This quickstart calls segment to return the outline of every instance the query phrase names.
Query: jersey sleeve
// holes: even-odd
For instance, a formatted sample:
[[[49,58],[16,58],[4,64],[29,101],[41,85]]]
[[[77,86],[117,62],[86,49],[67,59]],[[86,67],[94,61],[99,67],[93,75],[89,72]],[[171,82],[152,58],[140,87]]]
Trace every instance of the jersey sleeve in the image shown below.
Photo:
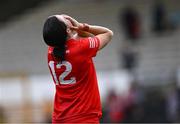
[[[97,52],[99,48],[100,42],[98,38],[96,37],[87,37],[89,38],[84,38],[80,40],[80,45],[84,56],[85,55],[87,57],[95,57]]]

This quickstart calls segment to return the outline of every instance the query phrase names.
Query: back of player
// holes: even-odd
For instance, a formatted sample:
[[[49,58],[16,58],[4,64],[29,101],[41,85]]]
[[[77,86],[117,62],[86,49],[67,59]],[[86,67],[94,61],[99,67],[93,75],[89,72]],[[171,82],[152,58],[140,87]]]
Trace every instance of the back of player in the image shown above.
[[[96,56],[97,51],[103,48],[111,39],[113,32],[105,27],[91,25],[80,23],[71,17],[66,15],[55,15],[49,17],[46,21],[44,25],[43,32],[43,37],[45,42],[48,46],[48,65],[53,79],[56,87],[56,90],[54,102],[54,110],[52,120],[53,123],[99,123],[99,120],[102,115],[100,98],[97,81],[96,73],[92,58]]]
[[[77,41],[78,40],[72,39],[71,39],[67,41],[66,55],[66,60],[62,62],[60,62],[54,58],[52,53],[53,49],[53,47],[49,47],[48,54],[48,58],[49,68],[50,68],[53,79],[56,85],[56,92],[54,104],[53,122],[98,122],[100,117],[101,117],[101,106],[98,87],[97,85],[97,81],[95,69],[92,61],[92,57],[94,57],[99,47],[99,41],[97,37],[92,37],[94,38],[88,37],[90,38],[82,38]]]

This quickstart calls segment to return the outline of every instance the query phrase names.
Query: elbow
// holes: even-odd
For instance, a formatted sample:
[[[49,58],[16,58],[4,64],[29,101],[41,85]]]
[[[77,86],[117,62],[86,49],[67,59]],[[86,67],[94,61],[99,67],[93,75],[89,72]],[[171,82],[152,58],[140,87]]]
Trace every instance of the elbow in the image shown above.
[[[114,34],[113,31],[110,30],[110,35],[112,38]]]
[[[109,30],[109,36],[111,40],[114,34],[113,31]]]

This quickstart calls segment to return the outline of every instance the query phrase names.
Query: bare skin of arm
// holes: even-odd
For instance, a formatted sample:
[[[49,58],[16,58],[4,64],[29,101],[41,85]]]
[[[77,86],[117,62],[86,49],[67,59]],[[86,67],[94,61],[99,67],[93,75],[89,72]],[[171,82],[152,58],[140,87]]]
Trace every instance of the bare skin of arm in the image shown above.
[[[86,24],[82,23],[80,23],[73,18],[69,16],[65,15],[63,16],[72,23],[72,26],[70,27],[72,30],[76,30],[79,36],[87,37],[91,36],[95,36],[99,38],[100,42],[99,50],[103,48],[111,41],[113,34],[113,32],[109,29],[101,26],[91,25]]]

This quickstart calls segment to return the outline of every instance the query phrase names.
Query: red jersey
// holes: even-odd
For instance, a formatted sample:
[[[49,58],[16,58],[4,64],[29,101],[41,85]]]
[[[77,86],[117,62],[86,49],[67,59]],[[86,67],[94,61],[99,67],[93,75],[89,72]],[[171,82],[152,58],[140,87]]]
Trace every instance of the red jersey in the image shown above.
[[[57,61],[53,56],[52,52],[54,47],[48,47],[48,65],[56,87],[56,90],[54,102],[54,110],[52,120],[53,123],[78,122],[78,123],[89,122],[93,122],[98,123],[100,118],[102,114],[101,109],[101,105],[99,92],[95,68],[93,62],[92,57],[96,56],[99,46],[99,39],[96,37],[90,37],[86,38],[80,38],[79,40],[71,39],[67,41],[66,48],[66,54],[65,56],[66,60],[61,62]]]

